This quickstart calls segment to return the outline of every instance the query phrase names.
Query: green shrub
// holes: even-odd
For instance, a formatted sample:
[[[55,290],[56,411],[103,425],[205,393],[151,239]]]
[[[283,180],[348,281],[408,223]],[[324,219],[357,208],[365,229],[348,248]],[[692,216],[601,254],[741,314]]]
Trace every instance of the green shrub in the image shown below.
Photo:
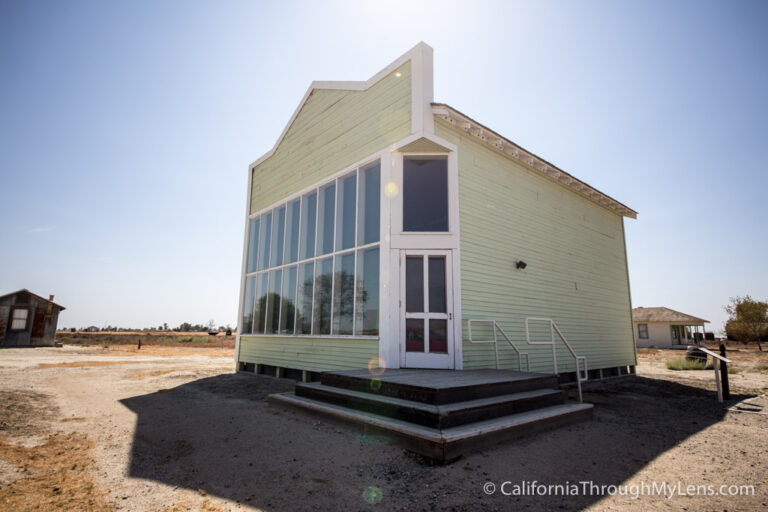
[[[683,358],[674,358],[666,361],[666,367],[671,370],[712,370],[714,369],[712,361],[705,365],[703,362],[687,360]],[[728,366],[728,374],[738,374],[741,370],[732,364]]]
[[[701,362],[697,361],[686,360],[685,358],[675,358],[666,360],[666,367],[671,370],[704,370],[707,368],[706,364]]]
[[[761,364],[756,365],[756,369],[759,371],[768,371],[768,364],[765,364],[761,363]]]

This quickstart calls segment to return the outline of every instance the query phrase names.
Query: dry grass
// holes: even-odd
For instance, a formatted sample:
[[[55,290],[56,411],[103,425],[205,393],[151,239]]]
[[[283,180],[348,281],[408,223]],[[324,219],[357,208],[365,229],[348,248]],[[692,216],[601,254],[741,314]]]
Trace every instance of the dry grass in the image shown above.
[[[683,358],[675,358],[666,360],[666,367],[671,370],[705,370],[707,367],[706,362],[694,361]]]
[[[47,433],[48,422],[55,418],[59,413],[58,409],[47,395],[33,391],[32,390],[0,390],[0,434],[7,436],[31,436]]]
[[[96,367],[115,365],[129,364],[133,363],[130,361],[78,361],[74,362],[50,363],[42,363],[33,368],[34,369],[66,368],[73,368]]]
[[[200,505],[199,508],[196,508],[192,505],[186,502],[179,502],[165,509],[164,512],[184,512],[192,510],[199,510],[202,512],[225,512],[226,509],[217,506],[212,503],[210,499],[206,498]]]
[[[138,380],[142,380],[151,377],[155,377],[168,374],[173,373],[178,370],[171,369],[167,370],[158,370],[146,372],[140,372],[134,373],[128,376],[128,378]]]
[[[103,492],[96,488],[90,475],[95,463],[90,453],[94,443],[83,433],[53,434],[41,445],[30,447],[21,446],[11,443],[5,438],[0,438],[0,458],[18,468],[14,480],[0,489],[0,509],[4,510],[45,512],[63,510],[96,511],[110,510],[111,508],[105,500]]]
[[[155,357],[199,355],[209,357],[228,357],[234,355],[234,346],[230,349],[223,349],[215,347],[210,348],[202,347],[170,346],[144,346],[139,350],[136,346],[126,345],[110,345],[104,352],[93,354],[99,356],[148,356]]]
[[[74,333],[61,331],[56,334],[57,341],[68,344],[95,345],[105,345],[109,346],[120,345],[130,345],[137,346],[140,340],[143,346],[194,346],[204,348],[234,348],[235,336],[227,336],[221,335],[211,336],[206,333],[149,332],[122,332]]]

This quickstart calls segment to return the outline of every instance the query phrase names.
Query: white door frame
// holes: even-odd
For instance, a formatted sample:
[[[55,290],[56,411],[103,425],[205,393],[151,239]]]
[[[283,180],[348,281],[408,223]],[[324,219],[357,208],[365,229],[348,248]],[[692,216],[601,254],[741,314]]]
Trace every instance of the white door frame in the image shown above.
[[[414,250],[400,250],[400,266],[399,330],[397,338],[400,345],[400,367],[417,368],[455,369],[455,339],[453,323],[454,319],[454,297],[452,255],[452,250]],[[423,312],[412,313],[406,312],[406,260],[407,256],[421,256],[423,260],[423,296],[424,303]],[[441,256],[445,258],[446,311],[443,313],[429,312],[428,262],[429,256]],[[425,319],[424,343],[425,347],[425,352],[406,352],[406,322],[408,318]],[[446,320],[447,353],[429,353],[429,330],[428,323],[430,319]]]
[[[401,287],[401,250],[427,251],[432,250],[450,250],[453,313],[452,332],[452,364],[447,367],[459,370],[463,368],[463,359],[461,311],[461,274],[460,269],[458,163],[457,146],[435,135],[422,132],[408,137],[392,145],[383,153],[381,161],[382,197],[381,230],[380,318],[379,359],[388,368],[398,368],[402,366],[404,348],[401,344],[401,322],[404,333],[404,323],[400,315]],[[417,233],[403,231],[402,220],[403,161],[405,156],[436,156],[447,157],[448,167],[448,180],[449,232]],[[403,152],[399,149],[421,138],[427,139],[445,148],[446,152]]]

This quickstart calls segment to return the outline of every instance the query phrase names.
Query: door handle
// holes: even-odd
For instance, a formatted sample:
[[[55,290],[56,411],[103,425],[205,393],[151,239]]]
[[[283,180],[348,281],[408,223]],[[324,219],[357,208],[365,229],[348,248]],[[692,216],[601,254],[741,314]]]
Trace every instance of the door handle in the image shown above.
[[[449,315],[449,320],[452,320],[452,313],[449,312],[448,317]]]

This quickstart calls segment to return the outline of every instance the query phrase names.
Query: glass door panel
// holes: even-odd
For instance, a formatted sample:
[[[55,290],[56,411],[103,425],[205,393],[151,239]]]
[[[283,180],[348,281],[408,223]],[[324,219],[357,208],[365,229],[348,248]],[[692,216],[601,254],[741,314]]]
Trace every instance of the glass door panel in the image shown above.
[[[403,273],[402,278],[402,337],[405,355],[404,367],[453,368],[451,335],[452,313],[450,277],[450,251],[403,251],[402,264]]]

